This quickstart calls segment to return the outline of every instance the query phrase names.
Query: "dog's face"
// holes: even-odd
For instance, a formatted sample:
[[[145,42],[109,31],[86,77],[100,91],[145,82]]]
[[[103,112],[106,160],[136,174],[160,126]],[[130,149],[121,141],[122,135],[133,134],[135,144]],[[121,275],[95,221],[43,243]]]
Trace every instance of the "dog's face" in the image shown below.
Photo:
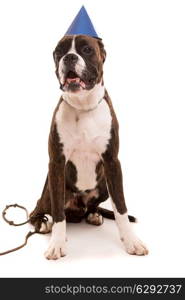
[[[101,40],[84,35],[77,35],[75,36],[66,36],[61,39],[55,49],[53,54],[56,67],[56,74],[60,83],[60,86],[63,91],[68,92],[76,93],[85,90],[91,90],[97,84],[101,82],[103,74],[103,64],[105,60],[106,54],[103,44]]]

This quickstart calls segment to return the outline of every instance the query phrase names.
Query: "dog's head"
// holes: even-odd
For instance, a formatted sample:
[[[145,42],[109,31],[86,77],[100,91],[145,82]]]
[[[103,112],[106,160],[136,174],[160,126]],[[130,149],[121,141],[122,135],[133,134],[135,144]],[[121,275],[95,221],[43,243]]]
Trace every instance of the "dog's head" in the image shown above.
[[[101,82],[103,74],[103,64],[105,60],[106,54],[103,44],[100,39],[97,39],[89,36],[83,35],[78,35],[74,36],[65,36],[60,40],[55,49],[53,53],[55,63],[56,67],[56,74],[60,84],[61,89],[66,92],[77,93],[84,90],[89,90],[93,89],[95,85]]]

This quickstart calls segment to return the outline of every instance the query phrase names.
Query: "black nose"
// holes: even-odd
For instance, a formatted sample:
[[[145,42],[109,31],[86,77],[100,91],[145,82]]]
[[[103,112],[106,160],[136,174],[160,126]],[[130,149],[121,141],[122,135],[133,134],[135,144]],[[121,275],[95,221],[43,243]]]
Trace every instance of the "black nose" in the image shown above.
[[[64,62],[66,65],[69,64],[75,64],[77,62],[78,58],[78,56],[74,54],[67,54],[64,58]]]

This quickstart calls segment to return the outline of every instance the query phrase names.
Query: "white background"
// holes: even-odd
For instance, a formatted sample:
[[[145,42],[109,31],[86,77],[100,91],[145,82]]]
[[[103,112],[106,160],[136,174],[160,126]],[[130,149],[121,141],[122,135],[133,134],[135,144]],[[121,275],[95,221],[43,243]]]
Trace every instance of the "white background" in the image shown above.
[[[185,276],[185,238],[184,229],[185,199],[185,34],[185,1],[155,0],[100,1],[88,0],[49,0],[32,1],[16,0],[0,1],[0,139],[1,143],[0,154],[0,211],[7,204],[16,202],[26,206],[31,212],[42,191],[47,171],[48,160],[47,141],[52,114],[61,93],[54,72],[52,52],[56,44],[66,31],[82,4],[85,5],[99,34],[103,39],[108,54],[105,66],[105,84],[111,97],[120,125],[120,155],[124,176],[124,188],[129,213],[138,217],[140,223],[132,225],[151,251],[147,257],[128,256],[122,247],[114,221],[106,220],[101,228],[83,224],[69,224],[67,229],[68,237],[68,256],[57,261],[46,261],[43,254],[48,244],[49,236],[38,235],[31,238],[27,247],[15,253],[0,257],[0,277],[23,276],[95,277],[99,276],[112,277],[132,277]],[[30,229],[27,225],[20,228],[12,228],[3,222],[1,217],[0,222],[0,252],[22,243],[26,232]],[[13,211],[11,217],[19,221],[19,211]]]

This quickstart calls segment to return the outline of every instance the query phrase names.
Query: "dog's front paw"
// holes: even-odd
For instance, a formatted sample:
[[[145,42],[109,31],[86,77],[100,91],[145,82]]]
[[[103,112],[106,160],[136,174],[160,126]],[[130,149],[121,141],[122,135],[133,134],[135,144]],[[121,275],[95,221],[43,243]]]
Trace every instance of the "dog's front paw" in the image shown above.
[[[132,255],[147,255],[149,251],[148,251],[147,247],[143,244],[143,242],[139,240],[136,236],[132,235],[134,236],[123,238],[121,238],[122,242],[123,242],[127,252],[128,253]]]
[[[60,258],[61,257],[65,256],[67,254],[66,247],[66,242],[62,240],[63,241],[60,240],[56,241],[52,241],[49,246],[47,250],[44,255],[45,255],[45,258],[51,260],[55,260]]]

